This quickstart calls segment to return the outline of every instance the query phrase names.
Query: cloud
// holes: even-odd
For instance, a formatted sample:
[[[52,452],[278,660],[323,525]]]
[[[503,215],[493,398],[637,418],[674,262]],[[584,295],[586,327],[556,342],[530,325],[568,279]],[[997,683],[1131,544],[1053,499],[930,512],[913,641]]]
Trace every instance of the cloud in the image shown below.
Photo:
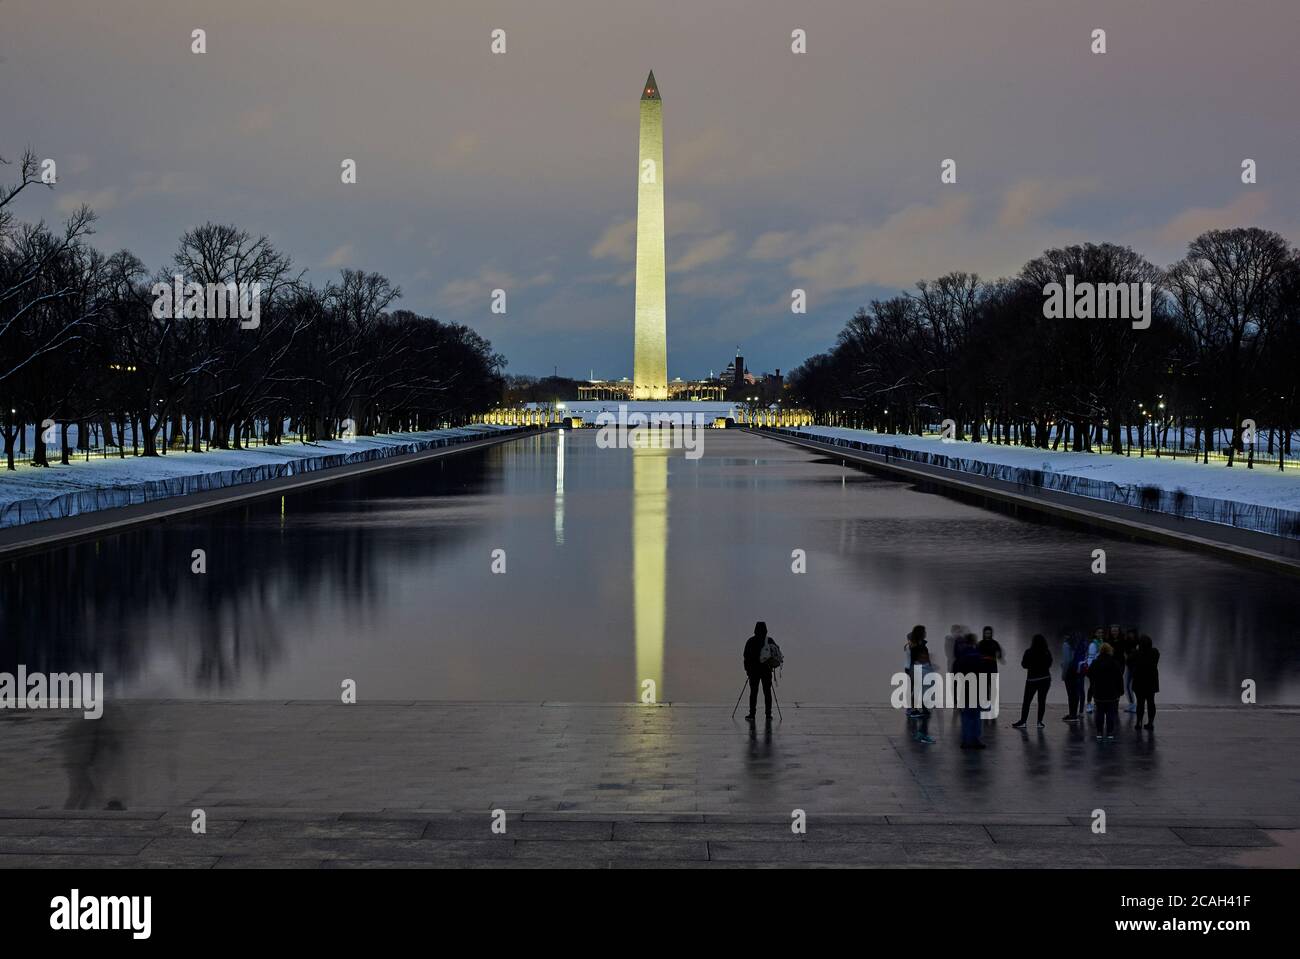
[[[553,275],[547,271],[525,278],[518,278],[507,272],[491,267],[484,267],[476,275],[453,280],[445,284],[437,295],[439,302],[450,309],[460,309],[480,304],[485,310],[489,305],[493,289],[505,290],[508,299],[511,293],[532,287],[544,286],[553,282]]]
[[[1005,193],[997,224],[1003,229],[1019,229],[1039,221],[1064,206],[1075,197],[1095,190],[1097,186],[1095,178],[1069,178],[1062,180],[1051,180],[1035,178],[1027,178],[1014,183]]]
[[[102,189],[93,191],[87,190],[73,191],[59,197],[56,203],[56,209],[63,214],[70,214],[84,204],[88,206],[97,213],[104,213],[115,208],[120,203],[120,194],[118,188],[110,186]]]
[[[258,136],[273,129],[275,121],[274,113],[269,105],[263,105],[243,112],[238,117],[238,128],[241,134],[248,136]]]
[[[341,268],[347,266],[354,258],[354,247],[350,244],[345,244],[340,246],[330,253],[322,263],[322,266],[332,268]]]
[[[1217,207],[1191,207],[1176,215],[1156,231],[1159,242],[1183,247],[1196,237],[1209,230],[1254,225],[1270,210],[1270,199],[1266,190],[1250,190],[1242,193],[1230,202]]]
[[[667,201],[665,209],[665,234],[670,237],[698,235],[716,229],[718,217],[694,201]],[[608,226],[589,250],[589,255],[595,259],[610,259],[629,263],[635,260],[636,218],[627,218]]]
[[[919,277],[941,273],[959,266],[970,269],[969,262],[953,248],[969,231],[973,201],[966,194],[948,193],[935,204],[912,204],[893,214],[878,226],[841,223],[822,224],[803,232],[765,233],[750,248],[749,258],[762,261],[786,261],[789,275],[822,291],[853,288],[871,284],[892,286],[909,285]]]
[[[708,297],[733,300],[743,297],[752,287],[752,278],[744,272],[734,271],[713,271],[689,276],[672,284],[672,292],[677,295]]]
[[[817,296],[871,287],[908,288],[919,279],[962,269],[990,279],[1014,274],[1031,258],[1050,248],[1103,239],[1131,246],[1158,262],[1165,256],[1178,256],[1192,238],[1209,229],[1261,224],[1272,209],[1267,192],[1253,189],[1218,207],[1191,207],[1150,228],[1125,228],[1100,238],[1092,230],[1049,223],[1045,219],[1072,199],[1096,190],[1095,180],[1083,177],[1056,181],[1028,177],[1009,185],[992,210],[981,210],[970,195],[944,192],[937,201],[907,205],[878,223],[829,222],[802,230],[762,232],[746,253],[749,260],[783,265],[791,280]]]
[[[479,152],[480,140],[478,133],[463,131],[454,135],[450,142],[437,153],[434,164],[438,169],[463,169],[468,168]]]
[[[771,142],[762,132],[751,130],[739,132],[712,125],[703,132],[697,133],[680,142],[670,144],[665,160],[665,182],[669,191],[680,185],[726,185],[787,174],[798,166],[800,158],[799,152],[784,149],[783,144]]]
[[[695,179],[705,182],[718,175],[719,169],[727,166],[726,159],[735,155],[739,148],[729,133],[716,126],[674,145],[667,160],[665,174],[669,185],[680,182],[689,182]]]
[[[193,189],[182,174],[173,172],[163,173],[143,171],[132,174],[130,186],[124,189],[116,184],[93,190],[80,190],[61,195],[56,202],[56,209],[65,214],[71,213],[84,203],[97,213],[103,213],[120,206],[126,206],[139,200],[155,196],[179,194]]]
[[[787,256],[799,243],[799,234],[794,231],[768,231],[760,235],[754,242],[748,254],[749,258],[759,260],[776,260]]]
[[[729,256],[735,245],[736,236],[733,230],[694,241],[683,255],[668,267],[671,272],[687,272],[701,266],[721,260]]]
[[[717,215],[696,202],[683,200],[670,200],[666,203],[665,214],[665,229],[668,237],[705,233],[716,230],[719,222]]]
[[[609,226],[589,251],[591,257],[598,259],[610,258],[629,263],[634,259],[636,223],[634,219],[628,219]]]
[[[877,286],[906,289],[922,277],[935,277],[958,269],[991,278],[1012,274],[1044,249],[1083,241],[1081,230],[1047,223],[1044,218],[1076,197],[1096,189],[1093,179],[1080,177],[1057,181],[1029,178],[1012,183],[993,204],[977,205],[972,195],[945,190],[933,201],[908,204],[877,223],[829,222],[803,230],[771,231],[760,234],[751,244],[746,257],[757,262],[784,263],[790,277],[819,294]]]

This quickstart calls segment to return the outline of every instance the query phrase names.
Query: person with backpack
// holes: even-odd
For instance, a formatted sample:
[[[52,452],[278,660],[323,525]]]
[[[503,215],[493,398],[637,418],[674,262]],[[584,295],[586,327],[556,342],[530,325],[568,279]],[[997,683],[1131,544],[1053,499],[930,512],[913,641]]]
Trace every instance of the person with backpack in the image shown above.
[[[1139,638],[1137,650],[1131,660],[1132,689],[1136,697],[1136,720],[1138,728],[1143,728],[1144,712],[1147,718],[1145,729],[1152,731],[1156,709],[1153,696],[1159,691],[1159,676],[1158,672],[1159,650],[1154,647],[1149,636],[1143,635]]]
[[[1038,696],[1037,728],[1043,728],[1046,703],[1046,696],[1051,684],[1051,672],[1052,658],[1045,637],[1039,633],[1032,637],[1031,644],[1022,657],[1022,666],[1026,671],[1026,679],[1021,716],[1018,722],[1012,724],[1013,728],[1025,728],[1032,700]]]
[[[750,722],[755,722],[758,690],[761,683],[764,698],[766,719],[770,724],[772,716],[772,671],[781,665],[783,658],[779,648],[768,636],[765,622],[760,621],[755,624],[754,633],[746,642],[743,654],[743,665],[748,678],[750,692],[749,711],[745,718]]]
[[[1123,669],[1114,658],[1111,644],[1103,642],[1096,658],[1089,667],[1088,676],[1090,687],[1097,711],[1097,741],[1113,741],[1118,724],[1118,704],[1124,692],[1124,678]]]

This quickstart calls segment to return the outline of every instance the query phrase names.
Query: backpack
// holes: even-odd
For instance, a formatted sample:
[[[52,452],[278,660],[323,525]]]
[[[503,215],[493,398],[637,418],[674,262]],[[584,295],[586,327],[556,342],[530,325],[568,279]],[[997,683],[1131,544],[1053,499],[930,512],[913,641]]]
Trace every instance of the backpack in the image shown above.
[[[775,669],[780,668],[783,664],[783,655],[779,646],[768,636],[760,650],[759,659],[760,664],[771,669]]]

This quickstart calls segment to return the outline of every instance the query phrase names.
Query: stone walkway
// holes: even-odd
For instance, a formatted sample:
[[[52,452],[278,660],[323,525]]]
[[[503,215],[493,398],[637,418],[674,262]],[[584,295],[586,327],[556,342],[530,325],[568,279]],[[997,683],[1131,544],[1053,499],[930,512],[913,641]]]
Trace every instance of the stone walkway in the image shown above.
[[[785,718],[768,733],[729,718],[730,706],[392,703],[348,706],[325,703],[203,703],[172,701],[113,704],[97,722],[54,712],[0,712],[0,866],[488,866],[840,865],[895,866],[1300,866],[1299,709],[1162,707],[1157,734],[1137,733],[1125,716],[1118,741],[1106,744],[1050,715],[1046,730],[1012,731],[1008,714],[987,730],[985,752],[960,751],[952,716],[937,713],[930,730],[939,743],[926,747],[909,739],[905,719],[890,708],[783,703]],[[191,832],[191,810],[205,810],[207,834]],[[790,830],[796,808],[807,814],[806,834]],[[1106,812],[1106,833],[1091,831],[1094,809]],[[505,810],[505,835],[491,831],[495,809]]]

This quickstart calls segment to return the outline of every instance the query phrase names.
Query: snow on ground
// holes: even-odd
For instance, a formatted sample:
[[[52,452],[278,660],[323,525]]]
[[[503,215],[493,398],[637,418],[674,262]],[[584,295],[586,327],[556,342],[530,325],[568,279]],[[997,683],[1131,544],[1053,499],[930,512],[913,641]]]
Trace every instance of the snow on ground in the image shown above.
[[[281,446],[263,446],[241,450],[213,450],[201,453],[170,451],[164,456],[146,458],[142,456],[73,458],[67,466],[36,467],[20,464],[14,472],[0,468],[0,528],[45,519],[169,497],[199,490],[231,486],[277,476],[292,475],[347,462],[358,462],[465,441],[512,428],[477,424],[471,427],[310,443],[288,442]]]
[[[943,456],[982,461],[1024,469],[1049,471],[1127,486],[1157,486],[1170,491],[1181,489],[1190,494],[1284,509],[1300,510],[1300,470],[1279,471],[1276,467],[1247,469],[1243,458],[1229,470],[1223,463],[1197,464],[1188,456],[1177,458],[1146,456],[1056,451],[964,441],[943,442],[938,436],[917,437],[843,428],[809,426],[800,428],[800,432],[840,437],[879,445],[915,450]]]

